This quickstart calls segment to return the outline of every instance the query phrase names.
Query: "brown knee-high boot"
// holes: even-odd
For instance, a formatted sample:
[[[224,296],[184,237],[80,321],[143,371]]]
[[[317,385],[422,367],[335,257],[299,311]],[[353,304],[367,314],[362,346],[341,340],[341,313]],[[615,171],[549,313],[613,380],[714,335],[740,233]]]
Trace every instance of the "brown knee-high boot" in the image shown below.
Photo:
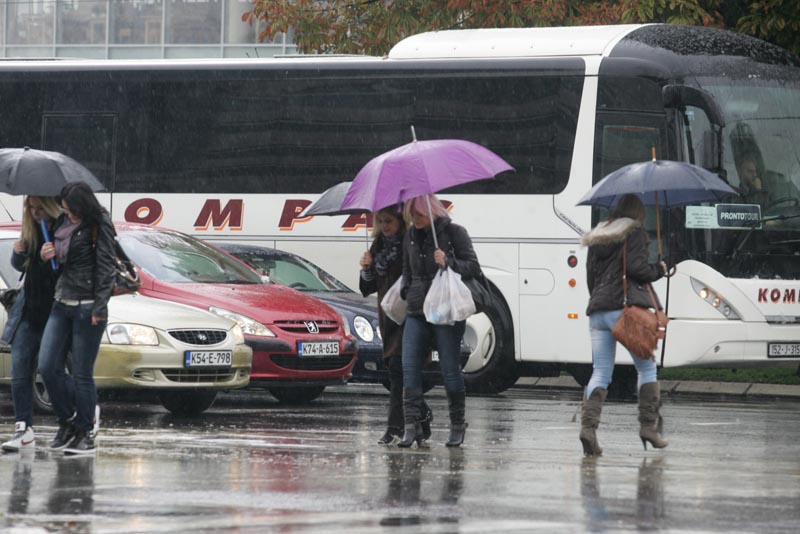
[[[593,390],[589,398],[583,401],[582,407],[580,439],[586,456],[598,456],[602,454],[602,449],[597,441],[596,430],[599,424],[603,404],[607,396],[607,390],[596,386]]]
[[[658,382],[652,382],[642,385],[639,391],[639,408],[640,438],[646,451],[648,441],[652,447],[660,449],[665,447],[669,444],[660,434],[662,423],[661,417],[659,413],[660,405],[660,390]]]

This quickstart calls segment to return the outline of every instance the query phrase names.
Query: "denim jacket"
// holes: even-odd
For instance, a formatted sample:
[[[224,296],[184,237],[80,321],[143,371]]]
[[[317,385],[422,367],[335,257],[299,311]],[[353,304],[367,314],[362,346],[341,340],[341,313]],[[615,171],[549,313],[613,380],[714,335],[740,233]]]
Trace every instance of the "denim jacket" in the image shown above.
[[[0,338],[0,345],[10,345],[21,321],[25,300],[24,287],[19,289],[20,290],[14,303],[7,313],[7,320],[1,337]]]

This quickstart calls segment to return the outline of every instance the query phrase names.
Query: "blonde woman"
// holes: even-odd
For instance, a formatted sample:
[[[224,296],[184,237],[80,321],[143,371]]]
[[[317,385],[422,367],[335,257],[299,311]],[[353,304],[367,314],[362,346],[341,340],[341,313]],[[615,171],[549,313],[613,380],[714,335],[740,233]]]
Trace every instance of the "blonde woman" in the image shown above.
[[[410,226],[404,238],[404,246],[402,295],[407,302],[407,315],[403,336],[403,403],[405,423],[403,438],[397,446],[409,447],[416,441],[419,447],[425,439],[421,424],[422,390],[422,368],[431,348],[438,350],[440,367],[447,396],[450,420],[450,432],[446,447],[459,447],[463,442],[467,425],[465,419],[465,387],[460,362],[460,348],[466,321],[459,321],[452,325],[434,325],[426,320],[423,310],[423,304],[432,281],[439,270],[448,267],[466,278],[479,276],[481,272],[477,257],[466,229],[452,222],[446,209],[434,194],[411,199],[404,205],[404,217]],[[437,238],[438,248],[434,245],[433,232]]]
[[[56,278],[56,274],[49,261],[40,259],[40,250],[45,241],[41,227],[42,220],[48,227],[48,231],[52,232],[54,221],[62,213],[56,198],[29,196],[23,202],[22,230],[20,238],[15,242],[11,262],[13,267],[24,274],[23,289],[10,313],[2,341],[12,345],[12,393],[15,416],[15,431],[10,440],[1,445],[4,452],[15,452],[36,447],[33,423],[33,382],[40,343],[53,301]]]

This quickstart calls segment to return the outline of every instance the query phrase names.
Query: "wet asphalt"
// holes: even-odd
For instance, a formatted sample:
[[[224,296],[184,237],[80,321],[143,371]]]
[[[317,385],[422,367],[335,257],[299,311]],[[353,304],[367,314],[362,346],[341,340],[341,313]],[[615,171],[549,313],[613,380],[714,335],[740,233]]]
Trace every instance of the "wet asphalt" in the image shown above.
[[[796,401],[718,401],[707,398],[666,399],[664,410],[669,448],[644,451],[639,440],[635,403],[607,403],[599,433],[605,456],[584,460],[578,438],[579,393],[514,389],[501,396],[467,398],[469,428],[463,449],[444,448],[447,432],[446,399],[438,387],[427,396],[436,416],[429,448],[405,450],[376,444],[384,428],[387,394],[380,386],[349,386],[327,390],[320,400],[303,407],[283,407],[265,392],[249,391],[225,395],[204,415],[195,419],[174,418],[158,405],[134,401],[105,401],[97,458],[69,458],[47,452],[44,445],[55,429],[50,418],[39,417],[37,450],[27,454],[5,454],[0,459],[0,530],[11,532],[139,532],[390,533],[661,532],[797,532],[800,524],[800,404]],[[3,397],[0,436],[9,436],[14,427],[8,399]]]

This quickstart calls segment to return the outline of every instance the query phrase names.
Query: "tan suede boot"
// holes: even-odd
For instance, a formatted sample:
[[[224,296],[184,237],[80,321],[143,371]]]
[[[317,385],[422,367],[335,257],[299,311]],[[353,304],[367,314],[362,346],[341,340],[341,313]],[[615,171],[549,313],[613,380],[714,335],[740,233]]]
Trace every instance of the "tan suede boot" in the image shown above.
[[[607,396],[607,390],[603,388],[597,387],[592,392],[589,398],[583,401],[582,407],[581,424],[581,429],[579,437],[583,447],[584,454],[587,456],[598,456],[602,454],[602,449],[599,445],[596,434],[596,430],[599,424],[603,403]]]
[[[667,447],[668,443],[660,434],[663,422],[659,413],[660,405],[660,390],[658,382],[651,382],[642,385],[639,391],[639,410],[640,436],[644,449],[646,450],[648,441],[653,448],[659,449]]]

